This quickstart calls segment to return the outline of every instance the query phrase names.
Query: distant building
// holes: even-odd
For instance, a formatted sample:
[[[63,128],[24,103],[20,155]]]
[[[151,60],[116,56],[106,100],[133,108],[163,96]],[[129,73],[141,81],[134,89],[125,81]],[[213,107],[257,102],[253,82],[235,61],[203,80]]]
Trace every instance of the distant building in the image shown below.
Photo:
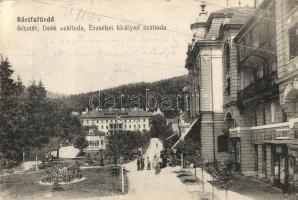
[[[167,123],[167,126],[170,127],[171,127],[171,130],[172,128],[174,134],[180,134],[179,131],[180,133],[179,128],[180,123],[179,120],[180,120],[179,117],[177,117],[170,119],[166,119]]]
[[[83,126],[89,126],[93,125],[97,126],[98,130],[107,134],[112,133],[118,130],[135,131],[142,131],[140,132],[150,131],[149,120],[152,115],[153,114],[144,110],[137,108],[130,109],[127,108],[123,109],[99,109],[85,112],[80,116]]]
[[[103,132],[98,130],[96,126],[91,126],[88,131],[88,134],[86,135],[86,139],[88,142],[88,147],[84,149],[87,151],[105,150],[106,148],[106,134]]]

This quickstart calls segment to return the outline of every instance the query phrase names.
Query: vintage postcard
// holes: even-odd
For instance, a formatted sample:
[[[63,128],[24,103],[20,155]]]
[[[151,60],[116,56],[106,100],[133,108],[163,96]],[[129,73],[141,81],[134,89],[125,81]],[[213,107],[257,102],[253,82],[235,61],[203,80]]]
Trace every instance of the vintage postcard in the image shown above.
[[[0,200],[47,199],[158,200],[268,200],[298,199],[298,0],[77,0],[0,0]]]

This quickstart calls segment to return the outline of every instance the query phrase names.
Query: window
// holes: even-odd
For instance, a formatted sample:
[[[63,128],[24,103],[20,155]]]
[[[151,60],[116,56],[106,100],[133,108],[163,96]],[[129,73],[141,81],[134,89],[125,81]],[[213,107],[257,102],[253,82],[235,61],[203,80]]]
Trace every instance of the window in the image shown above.
[[[226,90],[227,96],[230,96],[231,95],[231,91],[230,78],[227,78],[227,86]]]
[[[254,170],[257,171],[258,171],[258,145],[254,145]]]
[[[99,141],[97,139],[95,142],[95,146],[99,146]]]
[[[253,125],[256,126],[257,126],[257,114],[256,110],[254,110],[253,115]]]
[[[129,128],[131,128],[131,125],[129,125]]]
[[[218,145],[218,152],[228,152],[228,138],[230,138],[226,135],[222,135],[220,136],[219,136],[217,141]]]
[[[227,72],[229,71],[230,67],[230,47],[229,42],[226,42],[225,45],[225,61]]]
[[[290,29],[289,32],[289,60],[291,60],[298,56],[298,23],[297,25]]]
[[[144,130],[146,127],[145,123],[143,126]]]
[[[271,122],[274,122],[275,120],[275,103],[271,103]]]
[[[287,122],[287,114],[284,110],[283,108],[282,111],[282,118],[283,122]]]
[[[266,125],[266,106],[264,103],[263,107],[262,111],[263,109],[263,114],[262,112],[263,116],[263,125]]]
[[[102,141],[101,139],[101,145],[105,144],[104,143],[103,139]]]
[[[90,146],[94,146],[94,144],[95,144],[93,140],[90,141]]]
[[[107,124],[106,129],[109,129],[108,125]]]
[[[104,129],[104,126],[102,124],[101,129]]]

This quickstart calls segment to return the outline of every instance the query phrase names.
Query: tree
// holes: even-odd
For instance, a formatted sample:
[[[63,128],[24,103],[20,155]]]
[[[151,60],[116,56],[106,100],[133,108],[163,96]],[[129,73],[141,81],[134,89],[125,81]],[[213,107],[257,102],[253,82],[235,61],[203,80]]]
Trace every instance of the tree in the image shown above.
[[[4,59],[1,55],[0,62],[0,114],[0,149],[1,155],[0,159],[7,159],[11,160],[16,161],[20,160],[22,156],[22,150],[24,146],[22,139],[22,131],[23,111],[22,106],[24,94],[24,87],[20,79],[16,82],[12,78],[13,71],[8,59]]]
[[[197,165],[201,162],[200,150],[200,146],[198,142],[196,142],[191,139],[189,139],[179,142],[176,148],[177,148],[177,153],[179,154],[183,154],[184,160],[194,164]]]
[[[122,155],[126,160],[131,160],[137,153],[137,149],[142,147],[146,147],[149,143],[150,137],[149,133],[143,133],[136,131],[125,131],[121,130],[123,131],[117,131],[116,133],[110,134],[107,138],[108,142],[107,149],[107,154],[113,157],[115,163]]]
[[[167,131],[167,124],[166,119],[163,115],[157,114],[158,115],[153,115],[150,119],[149,124],[150,122],[150,131],[153,137],[165,138],[164,137],[164,135]]]
[[[76,137],[75,136],[73,143],[74,147],[79,149],[80,151],[80,153],[82,153],[84,148],[86,148],[88,145],[88,143],[85,137],[86,136],[80,135]]]
[[[9,161],[16,163],[22,161],[22,152],[26,151],[30,154],[25,154],[32,158],[33,156],[40,155],[45,151],[50,151],[54,148],[58,148],[63,140],[70,140],[81,133],[81,124],[78,118],[72,115],[70,107],[60,101],[52,101],[47,98],[47,92],[42,82],[40,81],[36,84],[35,80],[27,89],[23,84],[19,76],[16,81],[12,77],[13,71],[8,59],[4,59],[1,55],[0,60],[0,143],[0,164]],[[33,153],[34,151],[34,155],[29,155]]]

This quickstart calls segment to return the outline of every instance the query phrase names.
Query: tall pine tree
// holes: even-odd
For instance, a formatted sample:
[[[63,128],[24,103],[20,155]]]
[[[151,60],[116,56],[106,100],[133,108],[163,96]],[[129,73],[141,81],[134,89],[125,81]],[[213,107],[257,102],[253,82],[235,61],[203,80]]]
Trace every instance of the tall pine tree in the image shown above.
[[[21,81],[19,79],[16,83],[13,79],[12,76],[13,71],[9,62],[8,59],[4,59],[1,55],[0,62],[0,123],[0,158],[3,160],[7,159],[17,161],[21,158],[23,145],[19,137],[21,132],[20,120],[22,120],[22,115],[23,115],[21,107],[22,107],[21,103],[23,98],[24,88]]]

